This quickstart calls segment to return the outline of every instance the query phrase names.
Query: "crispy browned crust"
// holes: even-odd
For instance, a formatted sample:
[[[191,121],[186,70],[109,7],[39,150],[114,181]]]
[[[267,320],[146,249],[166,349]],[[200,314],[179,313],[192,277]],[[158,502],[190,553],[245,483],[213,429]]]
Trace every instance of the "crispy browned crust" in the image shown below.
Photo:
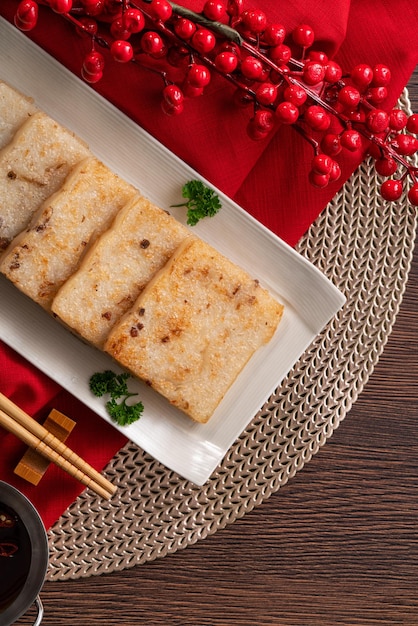
[[[256,350],[271,339],[282,316],[283,306],[244,271],[201,240],[193,237],[183,243],[172,258],[144,290],[131,310],[111,332],[104,348],[121,364],[167,398],[174,405],[199,422],[207,422],[231,385]]]
[[[136,192],[135,188],[124,181],[94,157],[90,157],[75,165],[61,188],[44,202],[32,219],[30,226],[15,238],[0,263],[0,270],[23,292],[49,311],[53,299],[60,287],[76,270],[89,245],[108,228],[119,211]]]
[[[112,226],[96,243],[86,255],[78,271],[71,276],[59,291],[52,305],[53,312],[67,325],[83,338],[101,348],[111,328],[133,304],[141,291],[159,269],[166,263],[177,247],[188,233],[187,229],[171,216],[142,196],[138,194],[120,211]]]
[[[37,112],[21,125],[11,141],[0,152],[0,240],[9,242],[27,227],[33,215],[45,199],[60,188],[71,169],[76,163],[90,155],[86,144],[43,112]]]

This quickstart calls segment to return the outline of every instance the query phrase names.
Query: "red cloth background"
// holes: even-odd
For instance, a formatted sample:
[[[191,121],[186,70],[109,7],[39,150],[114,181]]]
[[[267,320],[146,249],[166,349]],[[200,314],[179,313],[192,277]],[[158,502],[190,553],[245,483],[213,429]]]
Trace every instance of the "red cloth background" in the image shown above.
[[[161,79],[132,65],[124,66],[109,62],[103,79],[94,88],[230,197],[291,245],[294,245],[362,160],[363,155],[346,155],[341,163],[342,179],[322,191],[309,186],[307,175],[312,154],[311,149],[291,128],[280,128],[271,139],[258,143],[248,139],[245,132],[247,113],[231,105],[232,88],[223,79],[214,77],[204,97],[186,101],[185,114],[172,118],[166,117],[160,109]],[[301,23],[309,23],[315,30],[317,48],[334,57],[347,73],[357,63],[385,63],[392,69],[392,79],[385,108],[391,107],[396,101],[418,62],[418,7],[412,0],[336,0],[306,0],[296,3],[260,0],[248,3],[248,8],[258,7],[264,10],[270,22],[282,23],[288,32]],[[126,439],[58,386],[0,342],[0,390],[33,415],[44,419],[53,405],[78,422],[67,443],[97,469],[102,469]],[[25,448],[12,436],[0,430],[0,478],[23,490],[37,507],[48,528],[84,488],[52,465],[38,487],[32,487],[13,474],[13,469]],[[38,26],[27,35],[78,75],[89,43],[76,35],[72,26],[42,6]],[[0,14],[12,21],[18,2],[14,0],[1,0]],[[203,0],[189,0],[181,3],[199,12],[203,6]]]

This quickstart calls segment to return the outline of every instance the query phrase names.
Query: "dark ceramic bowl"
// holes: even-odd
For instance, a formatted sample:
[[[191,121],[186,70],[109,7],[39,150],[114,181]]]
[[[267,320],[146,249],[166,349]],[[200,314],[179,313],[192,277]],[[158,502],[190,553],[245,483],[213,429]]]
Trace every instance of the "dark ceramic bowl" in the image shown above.
[[[42,521],[37,511],[28,499],[19,491],[7,483],[0,481],[0,579],[2,583],[0,587],[0,626],[10,626],[24,614],[34,602],[38,606],[38,615],[35,624],[40,624],[42,617],[42,605],[38,596],[43,584],[48,563],[48,545],[46,532]]]

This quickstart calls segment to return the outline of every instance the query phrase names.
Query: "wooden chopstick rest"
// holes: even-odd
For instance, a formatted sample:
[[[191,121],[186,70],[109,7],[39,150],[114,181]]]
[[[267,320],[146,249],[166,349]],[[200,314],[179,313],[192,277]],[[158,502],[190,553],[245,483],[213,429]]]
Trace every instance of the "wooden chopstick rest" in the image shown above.
[[[39,484],[50,464],[50,461],[33,449],[28,448],[22,458],[14,469],[14,473],[35,486]],[[44,427],[62,442],[65,442],[77,423],[56,409],[52,409],[47,418],[43,424]]]
[[[90,487],[100,495],[107,498],[111,497],[117,488],[96,470],[52,434],[39,423],[27,414],[0,392],[0,424],[15,435],[30,447],[36,450],[45,457],[59,466],[85,485]]]
[[[19,423],[12,417],[0,409],[0,424],[27,445],[46,457],[49,461],[53,462],[69,474],[87,487],[89,487],[104,498],[109,499],[112,494],[110,490],[97,482],[86,473],[84,469],[91,473],[96,472],[86,462],[81,459],[82,462],[78,461],[78,466],[74,465],[72,461],[76,461],[80,459],[77,455],[70,450],[67,457],[62,456],[56,449],[50,447],[46,440],[42,440]],[[67,447],[50,434],[50,441],[57,440],[61,445],[63,450]]]

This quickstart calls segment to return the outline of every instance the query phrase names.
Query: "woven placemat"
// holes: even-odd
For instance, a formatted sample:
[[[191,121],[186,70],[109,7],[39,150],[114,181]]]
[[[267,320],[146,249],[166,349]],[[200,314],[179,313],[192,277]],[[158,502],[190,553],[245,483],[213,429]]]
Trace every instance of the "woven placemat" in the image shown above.
[[[303,467],[335,431],[362,390],[381,354],[393,326],[407,281],[415,239],[417,212],[405,199],[397,205],[386,204],[376,192],[380,182],[371,163],[365,161],[323,212],[298,245],[298,251],[320,269],[347,297],[346,305],[317,338],[229,451],[222,463],[203,487],[197,487],[163,466],[131,442],[118,452],[107,467],[106,474],[119,489],[112,501],[106,502],[86,490],[49,530],[50,560],[46,580],[67,580],[118,571],[161,557],[197,542],[243,516],[281,487]],[[408,94],[406,89],[399,103],[410,114]]]

